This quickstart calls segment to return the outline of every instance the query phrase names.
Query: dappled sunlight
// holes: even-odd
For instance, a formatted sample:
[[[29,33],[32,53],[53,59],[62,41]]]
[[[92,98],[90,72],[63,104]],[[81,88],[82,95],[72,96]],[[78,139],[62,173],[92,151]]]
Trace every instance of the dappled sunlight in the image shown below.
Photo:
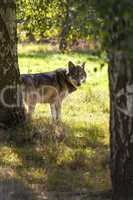
[[[36,120],[34,118],[29,127],[24,130],[23,127],[18,127],[18,131],[16,128],[16,138],[19,136],[19,142],[14,138],[14,134],[11,134],[10,143],[12,144],[10,148],[6,146],[3,149],[3,153],[0,154],[0,158],[5,164],[1,170],[6,166],[6,170],[3,172],[9,174],[9,177],[14,177],[22,180],[32,188],[33,182],[35,189],[39,184],[43,184],[46,191],[52,190],[61,191],[81,191],[85,188],[87,189],[89,188],[93,191],[101,190],[109,188],[110,184],[109,178],[108,161],[109,154],[108,145],[104,141],[106,137],[106,133],[103,126],[102,128],[97,125],[89,127],[84,124],[74,123],[75,124],[63,123],[57,125],[61,126],[65,132],[65,137],[61,138],[56,137],[55,128],[48,120],[41,117]],[[24,135],[19,135],[20,131],[20,130],[25,132]],[[2,178],[2,174],[0,173],[0,174]],[[2,155],[6,154],[6,156]],[[9,140],[8,145],[9,147]]]
[[[13,166],[22,165],[22,162],[21,157],[20,159],[18,155],[15,151],[15,148],[9,147],[10,146],[1,145],[0,148],[0,160],[1,164],[5,165],[6,167],[6,165]]]

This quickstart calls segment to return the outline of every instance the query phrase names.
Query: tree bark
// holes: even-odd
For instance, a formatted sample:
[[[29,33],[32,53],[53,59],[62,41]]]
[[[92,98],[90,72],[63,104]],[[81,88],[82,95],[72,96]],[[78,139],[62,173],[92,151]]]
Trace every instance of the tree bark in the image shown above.
[[[133,200],[133,60],[126,51],[115,51],[115,50],[109,53],[109,77],[110,99],[110,134],[111,156],[111,173],[112,183],[113,195],[112,200]]]
[[[24,109],[22,103],[22,98],[19,86],[20,82],[20,75],[18,66],[17,45],[16,21],[16,1],[14,0],[0,0],[0,125],[9,126],[16,125],[16,124],[24,121],[25,117]]]
[[[69,32],[71,28],[71,22],[72,24],[71,20],[72,22],[71,16],[72,18],[71,14],[71,10],[72,2],[71,0],[66,0],[66,4],[65,7],[66,5],[66,10],[65,17],[64,21],[62,25],[62,31],[61,29],[60,39],[59,50],[63,52],[67,49],[67,37],[69,34]]]

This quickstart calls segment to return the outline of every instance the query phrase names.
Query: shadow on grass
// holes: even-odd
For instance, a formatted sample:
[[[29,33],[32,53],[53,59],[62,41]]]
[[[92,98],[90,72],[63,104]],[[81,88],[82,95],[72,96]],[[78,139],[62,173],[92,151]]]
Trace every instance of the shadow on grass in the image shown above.
[[[3,200],[36,200],[36,194],[35,196],[34,191],[27,187],[21,180],[13,179],[8,179],[8,178],[4,180],[0,180],[0,199]]]
[[[12,172],[9,176],[20,179],[25,182],[30,188],[33,184],[38,193],[38,194],[45,190],[52,191],[56,191],[57,193],[64,192],[71,192],[73,193],[87,191],[99,191],[108,189],[110,187],[109,172],[109,164],[108,159],[109,153],[108,146],[104,144],[103,139],[104,137],[103,130],[97,126],[89,127],[83,127],[77,126],[71,127],[67,124],[64,123],[59,125],[61,127],[57,130],[62,132],[60,135],[56,135],[55,131],[55,127],[46,120],[39,119],[23,127],[17,127],[16,130],[9,130],[9,135],[3,144],[1,139],[1,152],[4,152],[0,154],[1,166],[0,165],[2,171],[3,167],[12,168]],[[10,147],[9,150],[10,152],[2,150],[4,144],[6,148]],[[16,162],[13,161],[13,156],[18,158]],[[81,134],[80,136],[75,134],[80,130]],[[10,162],[7,161],[11,156]],[[5,158],[5,154],[7,154],[6,160]],[[8,159],[8,154],[10,155]],[[63,137],[59,136],[63,135]]]

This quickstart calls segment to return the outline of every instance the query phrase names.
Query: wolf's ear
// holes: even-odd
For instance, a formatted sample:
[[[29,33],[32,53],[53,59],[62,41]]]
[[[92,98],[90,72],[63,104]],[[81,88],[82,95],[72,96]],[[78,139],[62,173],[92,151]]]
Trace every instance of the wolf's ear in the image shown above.
[[[68,75],[70,71],[71,73],[72,71],[75,66],[70,60],[68,63]]]
[[[84,70],[85,66],[86,62],[83,62],[81,66]]]
[[[68,63],[68,67],[71,68],[75,66],[70,60]]]

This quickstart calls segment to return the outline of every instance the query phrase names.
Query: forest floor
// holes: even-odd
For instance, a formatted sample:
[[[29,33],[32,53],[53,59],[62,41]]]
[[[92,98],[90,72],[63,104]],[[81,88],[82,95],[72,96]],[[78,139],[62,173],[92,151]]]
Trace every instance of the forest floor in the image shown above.
[[[105,191],[110,191],[111,186],[110,182],[109,159],[109,136],[108,125],[109,115],[108,94],[107,65],[103,69],[99,68],[104,61],[87,52],[69,52],[66,54],[62,54],[55,48],[49,46],[43,45],[27,44],[29,45],[19,45],[19,64],[21,73],[32,73],[50,71],[62,67],[66,67],[69,59],[75,63],[86,62],[86,70],[88,75],[87,82],[71,95],[65,99],[63,106],[62,117],[62,121],[56,129],[51,122],[51,118],[48,105],[37,105],[37,107],[31,121],[24,126],[15,127],[17,129],[9,130],[6,134],[0,130],[0,192],[4,191],[5,196],[1,196],[0,200],[29,200],[33,199],[40,200],[99,200],[108,200],[110,197],[110,192],[102,192]]]

